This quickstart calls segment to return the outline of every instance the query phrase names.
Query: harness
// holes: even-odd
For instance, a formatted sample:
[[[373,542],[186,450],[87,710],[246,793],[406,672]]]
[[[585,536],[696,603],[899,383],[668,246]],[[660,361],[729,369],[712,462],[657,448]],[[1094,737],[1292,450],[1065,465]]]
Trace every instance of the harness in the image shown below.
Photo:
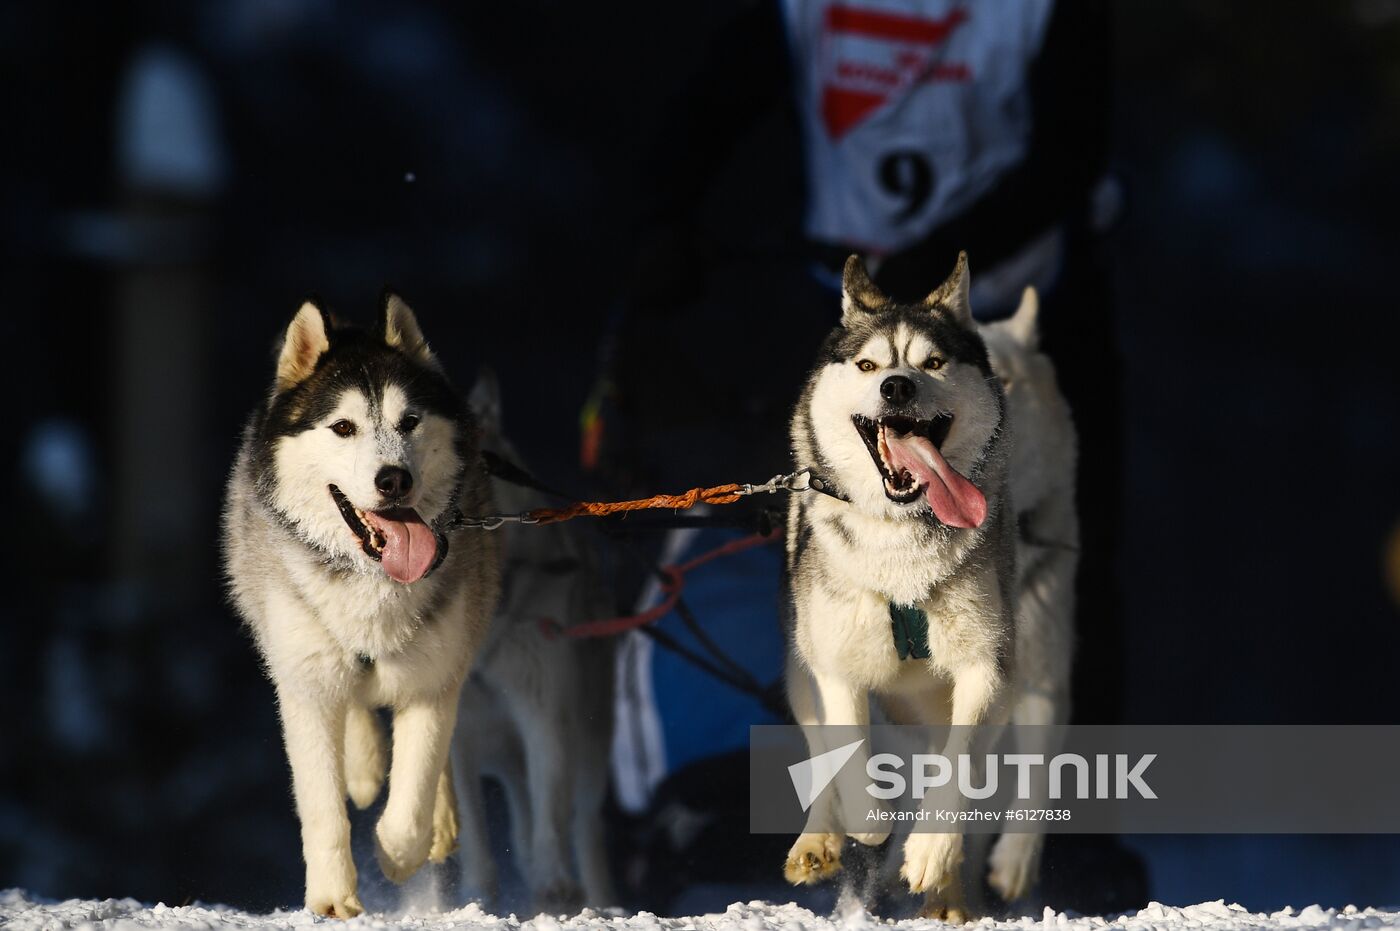
[[[931,658],[931,651],[929,643],[927,614],[917,606],[901,605],[891,602],[889,606],[892,636],[896,652],[901,661],[911,658],[923,660]]]

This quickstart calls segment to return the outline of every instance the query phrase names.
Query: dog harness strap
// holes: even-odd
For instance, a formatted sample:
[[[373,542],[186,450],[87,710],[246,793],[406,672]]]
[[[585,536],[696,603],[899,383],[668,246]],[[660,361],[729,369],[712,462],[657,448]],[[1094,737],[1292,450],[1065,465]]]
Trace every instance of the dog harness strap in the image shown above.
[[[552,496],[566,499],[570,497],[557,489],[547,485],[516,463],[490,450],[482,450],[481,454],[487,474],[511,484],[537,491]]]
[[[896,651],[900,660],[911,658],[920,659],[929,659],[931,655],[928,636],[928,621],[926,613],[915,605],[898,605],[892,602],[889,605],[892,635]]]

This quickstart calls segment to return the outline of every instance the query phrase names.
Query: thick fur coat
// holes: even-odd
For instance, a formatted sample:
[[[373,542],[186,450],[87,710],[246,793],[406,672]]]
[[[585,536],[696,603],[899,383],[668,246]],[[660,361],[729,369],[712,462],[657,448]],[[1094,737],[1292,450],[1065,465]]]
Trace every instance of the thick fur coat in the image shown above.
[[[918,305],[895,304],[876,289],[855,256],[845,266],[842,322],[827,338],[791,422],[793,453],[799,467],[811,467],[846,501],[811,494],[792,497],[787,524],[787,587],[791,628],[787,676],[788,697],[798,723],[869,726],[872,697],[893,722],[963,725],[950,742],[964,741],[982,725],[1005,719],[1015,670],[1016,530],[1009,478],[1011,447],[1005,397],[968,307],[969,273],[964,255],[949,279]],[[959,876],[964,851],[960,834],[915,832],[904,842],[901,874],[911,892],[925,894],[925,913],[955,920],[966,916]],[[845,834],[832,828],[832,812],[819,802],[809,810],[809,826],[789,852],[784,874],[793,883],[816,882],[838,871]],[[900,659],[891,632],[892,605],[914,607],[928,617],[928,657]],[[836,780],[837,794],[862,792],[868,740]],[[880,845],[890,836],[888,829],[850,834],[858,842]],[[813,755],[825,751],[820,729],[807,728]],[[965,743],[939,749],[949,755],[967,751]]]
[[[482,467],[475,418],[448,382],[407,305],[388,294],[373,331],[336,326],[329,314],[308,301],[285,331],[271,392],[250,419],[228,484],[223,533],[225,568],[233,601],[250,629],[275,688],[301,827],[307,908],[344,919],[361,913],[345,798],[364,808],[374,801],[386,776],[386,745],[376,709],[389,708],[393,722],[389,796],[375,831],[378,860],[387,877],[400,883],[428,860],[441,861],[455,848],[458,817],[447,753],[461,687],[489,625],[498,589],[496,543],[485,533],[457,528],[458,513],[490,513],[491,491]]]

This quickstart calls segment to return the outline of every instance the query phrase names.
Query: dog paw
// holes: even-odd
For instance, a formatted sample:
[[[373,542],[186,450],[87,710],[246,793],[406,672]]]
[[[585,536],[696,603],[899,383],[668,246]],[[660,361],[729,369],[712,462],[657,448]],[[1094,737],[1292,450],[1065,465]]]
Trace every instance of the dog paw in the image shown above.
[[[376,855],[383,874],[394,883],[402,883],[410,877],[427,861],[434,838],[434,832],[427,830],[416,830],[412,827],[401,828],[382,816],[376,828]]]
[[[1044,839],[1041,834],[1007,833],[999,837],[989,857],[988,883],[1004,902],[1012,902],[1027,894],[1035,883]]]
[[[371,775],[357,774],[347,775],[347,794],[357,809],[364,810],[370,807],[378,796],[381,786],[380,780]]]
[[[905,844],[904,859],[900,872],[901,877],[906,881],[911,892],[940,892],[956,887],[959,881],[959,870],[963,857],[962,835],[956,834],[916,833],[910,835]]]
[[[384,734],[377,719],[372,711],[362,707],[354,707],[347,712],[346,727],[346,742],[344,754],[344,771],[347,794],[358,809],[364,810],[373,804],[383,785],[386,771]]]
[[[337,881],[323,881],[308,879],[305,898],[305,907],[314,914],[340,919],[350,919],[362,914],[364,910],[356,891],[356,880],[353,869],[347,880],[343,876]]]
[[[953,925],[963,925],[976,920],[966,906],[949,904],[940,900],[926,902],[917,915],[921,918],[932,919]]]
[[[840,854],[845,835],[834,833],[806,833],[800,835],[790,850],[784,868],[784,876],[792,885],[812,885],[827,879],[841,870]]]
[[[336,919],[346,920],[359,916],[365,911],[356,894],[351,893],[343,896],[315,895],[308,894],[306,901],[306,908],[315,914]]]
[[[347,851],[343,856],[311,857],[308,861],[305,890],[305,907],[314,914],[341,919],[353,918],[363,913],[364,909],[357,895],[357,874]]]
[[[433,821],[432,840],[427,859],[435,864],[443,862],[458,849],[459,822],[456,806],[439,804],[435,808]]]

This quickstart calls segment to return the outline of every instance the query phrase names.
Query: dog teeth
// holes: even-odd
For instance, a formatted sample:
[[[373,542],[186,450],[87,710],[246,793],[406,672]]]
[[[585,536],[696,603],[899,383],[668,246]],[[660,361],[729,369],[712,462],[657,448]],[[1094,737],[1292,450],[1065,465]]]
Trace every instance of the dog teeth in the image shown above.
[[[365,511],[352,505],[352,510],[363,527],[369,534],[369,544],[377,551],[382,551],[387,544],[387,537],[369,520]]]

